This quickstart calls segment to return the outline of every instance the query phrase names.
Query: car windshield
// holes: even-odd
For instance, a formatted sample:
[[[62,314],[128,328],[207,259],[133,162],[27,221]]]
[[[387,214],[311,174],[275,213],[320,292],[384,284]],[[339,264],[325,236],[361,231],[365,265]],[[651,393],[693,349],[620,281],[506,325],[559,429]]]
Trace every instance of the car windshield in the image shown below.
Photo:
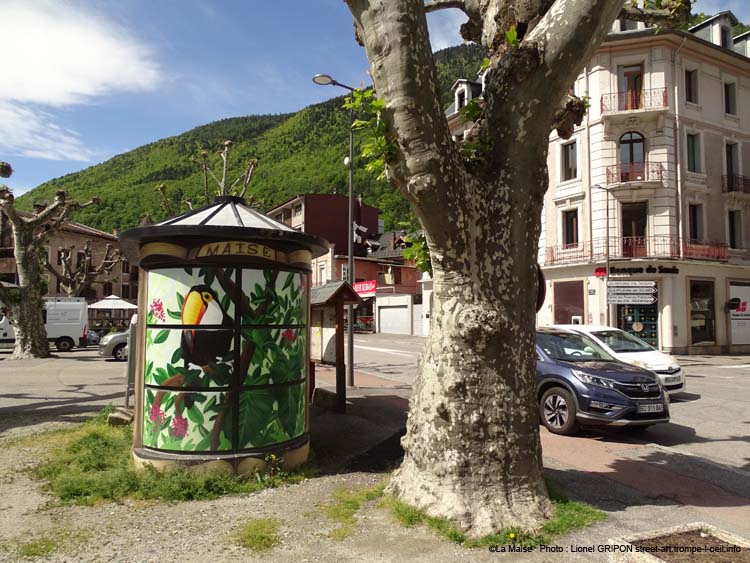
[[[603,342],[615,352],[619,353],[636,352],[645,352],[655,350],[650,345],[632,334],[619,330],[608,330],[592,332],[592,334]]]
[[[536,336],[538,346],[552,359],[570,362],[605,361],[612,361],[615,359],[604,350],[590,338],[581,334],[576,333],[558,332],[538,332]]]

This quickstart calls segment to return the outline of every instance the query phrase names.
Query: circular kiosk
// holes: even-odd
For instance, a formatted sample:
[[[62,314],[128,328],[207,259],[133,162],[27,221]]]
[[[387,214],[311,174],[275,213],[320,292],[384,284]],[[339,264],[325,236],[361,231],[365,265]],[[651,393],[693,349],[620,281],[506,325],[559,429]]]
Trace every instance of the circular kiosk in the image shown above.
[[[266,456],[274,453],[288,469],[305,461],[309,452],[308,326],[309,312],[309,279],[311,258],[327,252],[328,242],[277,222],[247,207],[240,197],[220,196],[210,205],[158,223],[126,230],[120,237],[122,248],[129,262],[140,266],[136,358],[136,407],[133,454],[137,464],[148,463],[162,469],[170,466],[219,465],[242,474],[264,468]]]

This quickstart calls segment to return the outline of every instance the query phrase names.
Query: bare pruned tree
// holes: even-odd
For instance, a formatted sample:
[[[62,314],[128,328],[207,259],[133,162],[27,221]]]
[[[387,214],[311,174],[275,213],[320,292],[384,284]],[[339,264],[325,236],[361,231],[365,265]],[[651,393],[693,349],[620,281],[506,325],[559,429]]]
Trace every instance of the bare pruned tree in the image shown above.
[[[425,231],[433,265],[434,286],[431,331],[414,385],[404,446],[405,459],[390,481],[390,491],[431,515],[449,518],[473,537],[514,526],[537,530],[552,511],[543,479],[536,390],[535,307],[537,288],[537,255],[543,199],[548,186],[547,158],[549,134],[555,129],[568,138],[585,114],[586,102],[568,94],[571,86],[619,16],[667,26],[688,18],[690,0],[666,0],[645,3],[660,9],[641,8],[636,1],[610,0],[345,0],[353,16],[356,38],[365,48],[388,133],[382,143],[388,178],[409,200]],[[468,140],[461,145],[452,140],[441,102],[425,13],[448,8],[462,10],[469,19],[460,29],[464,38],[484,46],[490,54],[485,77],[484,103],[478,108]]]
[[[212,170],[209,160],[209,152],[201,147],[198,156],[193,155],[190,160],[198,167],[202,174],[203,182],[203,192],[199,198],[184,198],[180,203],[191,210],[196,206],[207,205],[211,203],[212,195],[209,185],[209,176],[216,184],[216,189],[213,195],[223,196],[230,195],[245,197],[249,183],[258,164],[258,158],[249,159],[243,173],[230,184],[228,179],[229,157],[234,143],[230,140],[224,140],[222,144],[222,150],[218,153],[221,160],[221,172],[219,176]],[[155,189],[160,193],[162,208],[169,217],[180,211],[173,209],[166,184],[162,183]]]
[[[33,213],[23,213],[16,209],[14,197],[11,190],[5,185],[0,185],[0,209],[5,215],[12,228],[14,250],[18,279],[18,288],[9,288],[0,286],[0,297],[9,315],[14,321],[16,341],[11,359],[19,359],[35,357],[48,357],[50,353],[43,320],[44,297],[46,286],[43,275],[43,256],[47,254],[47,248],[50,234],[56,232],[67,222],[74,211],[100,203],[97,197],[82,205],[70,199],[65,191],[57,191],[53,203]],[[4,178],[12,175],[12,167],[3,161],[0,165],[0,172]]]
[[[47,271],[60,280],[60,285],[70,298],[84,296],[93,283],[100,281],[102,277],[112,273],[115,267],[123,261],[123,257],[119,249],[114,248],[113,244],[107,244],[103,255],[96,265],[91,246],[91,240],[86,240],[80,253],[74,245],[58,248],[60,266],[60,270],[56,269],[49,261],[47,252],[44,254],[43,263]]]

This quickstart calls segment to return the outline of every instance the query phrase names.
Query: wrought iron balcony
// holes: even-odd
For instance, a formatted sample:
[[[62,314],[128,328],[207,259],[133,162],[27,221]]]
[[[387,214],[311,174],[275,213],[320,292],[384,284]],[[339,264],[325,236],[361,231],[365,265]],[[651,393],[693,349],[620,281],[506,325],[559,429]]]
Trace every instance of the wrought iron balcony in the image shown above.
[[[607,185],[614,184],[632,182],[663,181],[665,173],[662,163],[650,163],[627,163],[608,166],[606,170],[606,181]]]
[[[748,177],[737,175],[723,175],[723,191],[726,193],[741,193],[750,195],[750,178]]]
[[[634,258],[675,259],[689,259],[713,261],[728,261],[728,244],[720,242],[688,239],[681,241],[679,237],[673,236],[638,236],[636,237],[609,237],[609,260],[618,260]],[[575,244],[553,246],[545,248],[545,265],[601,262],[607,259],[607,238],[599,238],[591,241],[586,241]]]
[[[613,93],[603,94],[601,98],[601,112],[603,115],[609,113],[639,110],[662,109],[668,107],[668,94],[666,88],[653,88],[638,91],[634,90]]]

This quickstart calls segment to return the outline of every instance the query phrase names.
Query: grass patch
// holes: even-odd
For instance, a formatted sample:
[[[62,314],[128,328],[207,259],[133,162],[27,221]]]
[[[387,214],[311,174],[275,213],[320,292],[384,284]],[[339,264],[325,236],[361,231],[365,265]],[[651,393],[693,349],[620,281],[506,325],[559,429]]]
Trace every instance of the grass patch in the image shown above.
[[[279,520],[271,518],[254,519],[249,522],[240,530],[238,540],[239,544],[246,548],[251,549],[258,552],[270,550],[279,544],[278,531],[281,524]]]
[[[339,490],[334,493],[334,500],[323,507],[323,511],[326,516],[333,521],[339,525],[329,532],[329,537],[333,539],[342,540],[352,535],[356,526],[356,515],[362,505],[375,500],[383,496],[385,484],[380,482],[378,485],[372,487],[352,490]]]
[[[136,471],[131,460],[132,430],[127,426],[108,426],[105,412],[75,429],[55,431],[49,457],[32,470],[33,476],[47,481],[49,491],[56,496],[60,504],[89,505],[128,498],[169,501],[208,500],[224,495],[243,494],[300,482],[313,475],[314,471],[308,468],[289,473],[283,472],[245,476],[235,476],[223,471],[198,472],[180,468],[163,472],[148,467],[143,471]]]
[[[553,515],[539,531],[533,532],[514,527],[503,530],[498,533],[476,538],[468,537],[447,519],[430,516],[418,509],[393,497],[386,498],[384,503],[391,513],[404,527],[411,528],[423,524],[429,527],[439,536],[468,548],[486,547],[492,545],[503,545],[514,544],[527,547],[535,547],[541,544],[549,544],[554,538],[565,534],[575,529],[579,529],[605,519],[606,514],[584,503],[569,500],[559,493],[549,482],[548,484],[549,495],[553,505]]]
[[[72,544],[83,541],[87,535],[81,531],[77,531],[62,527],[57,527],[44,534],[28,538],[12,540],[1,545],[3,549],[12,553],[18,559],[30,559],[42,557],[46,557],[56,552],[71,546]]]

